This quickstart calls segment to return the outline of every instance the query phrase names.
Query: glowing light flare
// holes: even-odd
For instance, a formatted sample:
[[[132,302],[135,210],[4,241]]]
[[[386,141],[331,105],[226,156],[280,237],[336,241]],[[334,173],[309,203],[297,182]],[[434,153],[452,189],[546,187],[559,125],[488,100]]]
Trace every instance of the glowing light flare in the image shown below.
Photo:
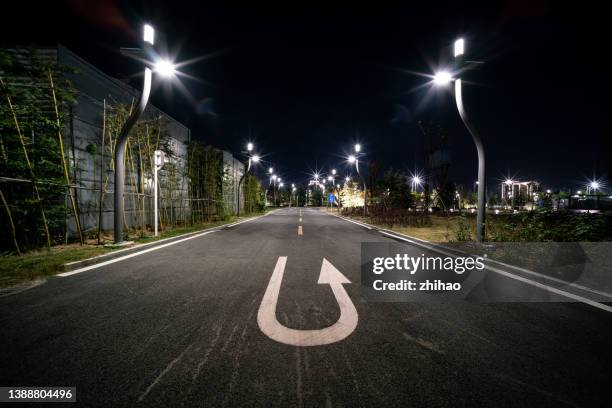
[[[174,76],[176,72],[175,67],[175,66],[171,61],[162,59],[155,63],[154,68],[155,72],[166,78],[169,78]]]
[[[252,151],[254,146],[253,147],[253,143],[249,142],[247,145],[247,151],[250,151],[248,152]]]
[[[348,162],[351,163],[355,163],[356,161],[356,157],[354,155],[350,155],[348,158]]]
[[[440,71],[434,74],[433,80],[434,84],[438,86],[443,86],[449,84],[453,79],[451,74],[447,71]]]
[[[260,161],[260,157],[257,155],[253,155],[251,159],[252,159],[252,161],[256,163]]]

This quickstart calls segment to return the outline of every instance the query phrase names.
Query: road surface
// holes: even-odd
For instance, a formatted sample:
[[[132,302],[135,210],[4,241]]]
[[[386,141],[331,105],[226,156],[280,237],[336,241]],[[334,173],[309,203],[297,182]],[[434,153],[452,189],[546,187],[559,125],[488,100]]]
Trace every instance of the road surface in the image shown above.
[[[469,304],[367,303],[359,301],[360,242],[396,242],[391,238],[315,209],[283,209],[252,221],[233,226],[68,277],[56,277],[30,290],[0,299],[0,386],[76,386],[79,406],[201,406],[205,407],[260,406],[332,407],[413,406],[513,406],[612,406],[612,314],[581,303],[514,304]],[[285,260],[272,314],[278,323],[268,323],[283,332],[315,331],[333,326],[340,319],[342,288],[346,291],[342,320],[346,325],[324,335],[340,337],[327,345],[300,347],[272,339],[257,323],[264,294],[275,295],[271,279],[283,256]],[[324,258],[350,282],[338,286],[318,283]],[[352,304],[359,318],[354,331],[350,331]]]

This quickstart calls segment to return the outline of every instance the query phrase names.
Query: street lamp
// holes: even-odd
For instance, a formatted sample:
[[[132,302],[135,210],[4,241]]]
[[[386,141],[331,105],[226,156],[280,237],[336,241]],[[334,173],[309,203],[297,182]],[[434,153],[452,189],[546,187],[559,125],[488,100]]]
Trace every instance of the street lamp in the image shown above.
[[[477,209],[478,207],[476,233],[478,242],[482,242],[485,237],[485,153],[483,144],[479,134],[476,128],[470,119],[465,109],[462,96],[462,79],[456,75],[454,79],[450,72],[442,71],[435,74],[433,82],[438,86],[442,86],[454,81],[454,92],[456,104],[460,116],[465,126],[471,135],[476,146],[478,157],[478,200]],[[463,66],[463,59],[465,48],[465,40],[461,38],[455,41],[454,46],[455,70],[456,74],[460,73]]]
[[[152,70],[164,77],[172,77],[175,71],[175,67],[170,61],[162,60],[151,62],[146,61],[146,58],[157,54],[153,48],[155,31],[151,25],[145,24],[143,28],[143,41],[139,49],[122,48],[121,53],[127,56],[138,57],[145,60],[144,67],[143,86],[137,103],[131,114],[124,124],[116,141],[114,159],[115,166],[114,183],[114,240],[115,244],[121,244],[123,241],[123,236],[124,202],[123,197],[125,189],[125,164],[124,162],[126,145],[130,131],[144,111],[148,103],[151,90],[152,78]]]
[[[349,155],[347,160],[350,164],[354,163],[355,165],[356,171],[358,175],[361,179],[363,184],[364,196],[364,218],[367,213],[367,192],[366,183],[364,178],[361,174],[359,170],[359,161],[358,159],[361,154],[361,146],[358,142],[354,147],[355,155]]]
[[[595,181],[592,181],[588,184],[587,189],[587,194],[592,194],[590,193],[596,194],[598,189],[600,188],[600,186],[599,182]]]
[[[240,193],[242,182],[249,172],[251,168],[252,163],[256,163],[260,161],[260,156],[256,154],[251,156],[251,152],[254,148],[253,143],[249,142],[247,145],[248,162],[246,170],[240,178],[237,190],[237,217],[241,216],[240,215]],[[273,169],[270,167],[269,171]]]
[[[415,175],[416,176],[413,176],[411,180],[412,182],[412,191],[415,192],[416,192],[417,188],[417,186],[420,186],[422,182],[422,180],[419,176]]]

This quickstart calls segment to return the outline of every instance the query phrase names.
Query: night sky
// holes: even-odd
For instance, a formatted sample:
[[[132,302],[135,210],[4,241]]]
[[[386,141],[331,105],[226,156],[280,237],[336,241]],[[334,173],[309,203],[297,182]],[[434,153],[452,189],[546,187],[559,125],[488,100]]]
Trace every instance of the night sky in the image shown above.
[[[476,178],[476,150],[456,111],[451,93],[424,85],[430,80],[413,72],[429,74],[450,61],[452,41],[459,35],[466,39],[466,59],[485,61],[481,68],[465,75],[464,99],[485,141],[489,185],[509,175],[522,180],[538,180],[551,187],[582,187],[588,178],[607,179],[610,169],[612,126],[610,119],[612,80],[609,65],[612,29],[605,10],[542,0],[474,3],[412,2],[366,2],[363,7],[354,2],[332,6],[327,2],[286,2],[276,5],[253,2],[249,5],[225,2],[128,2],[75,0],[51,6],[33,16],[33,6],[21,1],[22,12],[29,14],[30,30],[20,18],[19,28],[2,25],[2,43],[11,44],[64,45],[111,76],[126,78],[140,71],[138,65],[117,54],[120,46],[137,46],[142,22],[151,22],[159,32],[155,42],[176,56],[176,62],[205,57],[181,69],[198,80],[180,78],[189,96],[177,86],[157,88],[151,102],[192,129],[192,137],[238,153],[250,136],[262,154],[283,174],[286,181],[303,182],[316,165],[325,172],[332,166],[343,170],[342,154],[360,140],[369,160],[378,160],[383,168],[410,170],[423,167],[423,146],[417,123],[432,121],[448,129],[452,179],[470,186]]]

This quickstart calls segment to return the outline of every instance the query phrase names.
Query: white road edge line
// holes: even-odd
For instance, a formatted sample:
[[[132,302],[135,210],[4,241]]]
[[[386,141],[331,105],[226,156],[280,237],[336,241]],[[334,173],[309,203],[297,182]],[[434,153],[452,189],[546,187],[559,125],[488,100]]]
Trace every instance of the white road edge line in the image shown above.
[[[62,277],[66,277],[87,271],[105,266],[113,263],[118,262],[163,248],[180,243],[206,235],[217,231],[219,230],[211,230],[213,231],[208,231],[164,244],[133,253],[120,257],[116,258],[103,262],[81,268],[71,271],[58,274],[56,276]]]
[[[612,294],[591,288],[571,282],[569,282],[533,271],[513,265],[508,264],[503,262],[487,258],[486,263],[494,263],[509,268],[544,279],[572,287],[582,291],[588,292],[609,298],[612,300]],[[379,229],[378,232],[392,237],[416,244],[422,243],[423,244],[431,244],[431,242],[426,240],[415,237],[408,238],[400,233],[388,233],[383,229]],[[344,220],[359,224],[361,224],[342,216],[331,214]],[[465,252],[455,249],[439,245],[450,250],[462,253]],[[456,254],[449,254],[452,256],[456,256]],[[368,224],[363,224],[365,228]],[[434,249],[427,246],[425,248]]]
[[[504,271],[494,267],[487,265],[485,269],[487,269],[499,274],[539,288],[544,289],[562,296],[581,302],[602,310],[612,313],[612,307],[572,293],[558,289],[548,285]],[[378,231],[383,234],[394,238],[402,240],[424,247],[429,250],[440,253],[444,255],[455,257],[457,255],[430,246],[424,245],[402,237],[382,231]]]
[[[363,224],[359,222],[334,214],[329,214],[328,212],[328,214],[333,216],[344,220],[355,224],[365,228],[369,230],[372,230],[373,228],[365,224]]]
[[[612,312],[612,307],[606,305],[602,303],[594,301],[585,297],[561,290],[548,285],[537,282],[496,268],[488,265],[487,268],[497,273],[522,282],[541,288],[545,288],[553,292],[571,299],[576,300],[605,311]],[[393,238],[402,240],[425,248],[448,256],[457,256],[456,254],[452,254],[437,248],[427,245],[428,241],[413,237],[411,239],[398,235],[389,233],[383,230],[377,230],[382,234]],[[486,259],[487,261],[512,268],[546,279],[559,282],[560,280],[536,272],[510,265],[498,261]],[[569,282],[561,281],[562,283],[575,288],[597,294],[612,297],[610,294]],[[330,214],[347,221],[360,225],[371,230],[373,228],[366,225],[335,214]]]

